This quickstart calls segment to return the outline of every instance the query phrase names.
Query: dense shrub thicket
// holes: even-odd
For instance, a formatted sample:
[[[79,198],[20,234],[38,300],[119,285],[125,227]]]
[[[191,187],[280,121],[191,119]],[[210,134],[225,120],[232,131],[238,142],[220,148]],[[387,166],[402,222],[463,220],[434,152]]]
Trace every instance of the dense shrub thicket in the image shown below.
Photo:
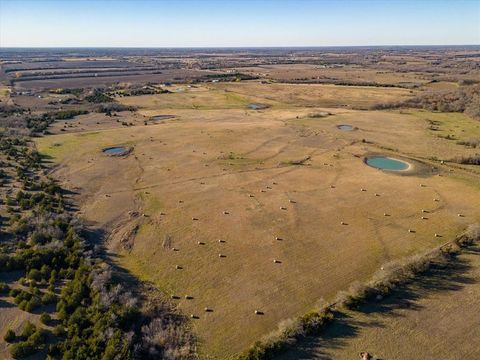
[[[87,101],[91,103],[97,103],[95,104],[102,103],[106,103],[113,102],[113,99],[98,89],[95,89],[92,94],[86,96],[85,99]]]
[[[420,108],[432,111],[451,112],[461,112],[474,118],[480,118],[480,85],[473,85],[471,86],[464,86],[452,91],[447,91],[427,92],[421,95],[399,103],[384,103],[378,104],[373,107],[375,109],[383,109],[409,107],[412,108]]]
[[[70,110],[64,110],[53,112],[45,113],[41,115],[32,115],[25,118],[26,122],[26,127],[31,130],[32,134],[39,134],[45,132],[48,127],[52,123],[57,120],[66,120],[71,119],[79,115],[87,114],[89,112],[87,110],[77,109],[72,109]]]
[[[456,157],[458,158],[453,159],[453,161],[461,164],[470,165],[480,165],[480,154],[475,154],[477,155],[471,155]]]
[[[65,359],[133,359],[135,340],[134,331],[138,325],[139,309],[135,298],[112,281],[105,266],[99,265],[91,258],[92,251],[80,235],[81,229],[66,211],[61,189],[52,179],[41,179],[36,170],[41,170],[41,159],[38,153],[30,148],[26,139],[2,137],[0,141],[0,152],[12,160],[2,170],[7,174],[14,174],[21,187],[14,196],[10,196],[6,200],[12,210],[11,216],[2,226],[2,230],[9,238],[0,245],[0,271],[21,271],[26,275],[17,282],[23,287],[10,289],[7,284],[1,284],[0,291],[9,295],[20,309],[31,312],[42,309],[48,304],[56,304],[56,316],[63,330],[59,330],[53,335],[28,323],[20,337],[9,331],[5,337],[5,341],[14,342],[10,347],[13,358],[23,358],[39,351],[46,351],[50,356]],[[46,312],[40,319],[48,323],[52,318]]]
[[[54,89],[49,91],[50,93],[57,94],[66,94],[79,95],[83,93],[85,89],[81,88],[57,88],[59,89]]]
[[[96,107],[95,110],[96,112],[103,113],[110,115],[115,112],[128,111],[135,111],[137,107],[125,105],[117,103],[104,103],[106,104],[101,104]]]

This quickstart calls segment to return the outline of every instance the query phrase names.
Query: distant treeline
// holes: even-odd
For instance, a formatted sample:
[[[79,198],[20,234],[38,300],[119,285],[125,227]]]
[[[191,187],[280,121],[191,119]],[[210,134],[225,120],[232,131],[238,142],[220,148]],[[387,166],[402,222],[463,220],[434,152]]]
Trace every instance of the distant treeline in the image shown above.
[[[420,84],[410,83],[406,84],[394,83],[381,83],[365,81],[351,81],[332,79],[322,79],[300,78],[289,80],[280,80],[279,82],[283,83],[304,84],[327,84],[343,86],[354,86],[377,87],[402,88],[407,89],[411,89],[418,88]]]
[[[66,94],[79,95],[83,93],[85,89],[81,88],[60,88],[58,89],[54,89],[49,91],[50,93],[57,94]]]
[[[378,110],[383,109],[406,108],[419,108],[432,111],[451,112],[460,112],[475,118],[480,119],[480,85],[475,85],[473,86],[464,86],[455,90],[432,92],[428,92],[421,95],[401,102],[393,103],[382,103],[374,105],[372,108]]]
[[[95,109],[95,111],[101,113],[109,114],[109,115],[114,112],[129,111],[135,111],[137,108],[133,106],[130,106],[117,103],[105,103],[98,105]]]
[[[91,72],[87,74],[74,74],[76,73],[62,75],[42,76],[22,76],[17,78],[13,78],[9,79],[12,83],[25,81],[44,80],[51,80],[55,79],[56,80],[76,78],[81,78],[98,77],[96,78],[104,77],[123,76],[127,76],[146,75],[150,74],[154,75],[158,74],[162,74],[162,71],[154,71],[148,72],[150,71],[140,72],[136,71],[134,72],[130,72],[124,71],[126,72],[115,73],[117,72],[103,73],[97,73]]]
[[[202,79],[212,80],[225,81],[247,80],[254,80],[259,79],[259,77],[246,74],[242,73],[224,73],[220,74],[211,74],[205,75]]]

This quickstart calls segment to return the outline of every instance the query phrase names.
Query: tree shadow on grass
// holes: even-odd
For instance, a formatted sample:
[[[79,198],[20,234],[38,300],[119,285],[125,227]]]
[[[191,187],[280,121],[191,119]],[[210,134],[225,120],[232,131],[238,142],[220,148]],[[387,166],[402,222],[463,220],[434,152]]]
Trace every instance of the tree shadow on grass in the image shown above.
[[[395,310],[405,309],[412,311],[419,311],[424,307],[418,303],[420,299],[440,293],[459,291],[468,285],[475,284],[476,280],[468,275],[468,271],[472,268],[471,261],[457,255],[446,264],[436,264],[427,271],[408,283],[395,289],[390,295],[378,300],[369,302],[359,307],[356,311],[365,315],[380,314],[391,317],[405,316]],[[362,329],[374,327],[383,327],[384,325],[374,320],[367,320],[363,321],[355,318],[346,311],[340,310],[335,313],[335,319],[319,336],[303,338],[291,349],[275,358],[279,360],[319,359],[324,360],[333,359],[327,349],[337,349],[345,347],[349,340],[357,336]],[[463,251],[464,254],[473,254],[480,257],[480,247],[472,247]]]
[[[0,272],[0,282],[4,282],[5,283],[10,284],[14,283],[20,279],[20,278],[25,276],[25,271],[21,270],[12,270],[14,271],[10,271]]]
[[[112,268],[112,278],[113,282],[121,284],[125,290],[129,291],[138,299],[148,306],[143,306],[142,315],[136,319],[136,327],[139,331],[143,325],[151,324],[152,320],[161,318],[164,324],[169,323],[179,334],[188,332],[194,338],[190,332],[189,321],[187,317],[176,310],[171,301],[152,284],[141,280],[127,269],[121,266],[117,260],[119,256],[114,252],[106,250],[105,244],[107,233],[98,227],[88,226],[83,229],[83,235],[90,247],[95,247],[97,255],[101,257]],[[198,339],[194,340],[198,345]]]
[[[0,299],[0,309],[3,309],[16,307],[16,305],[10,302],[6,301],[2,299]]]
[[[387,314],[390,316],[400,316],[394,311],[398,309],[407,309],[417,311],[422,309],[422,305],[418,304],[418,300],[434,293],[454,291],[460,290],[466,285],[475,283],[475,279],[465,275],[471,267],[468,261],[461,259],[457,257],[445,265],[435,265],[429,270],[423,274],[417,277],[411,282],[394,290],[391,294],[380,301],[375,302],[370,302],[360,307],[357,311],[367,314],[380,313]]]

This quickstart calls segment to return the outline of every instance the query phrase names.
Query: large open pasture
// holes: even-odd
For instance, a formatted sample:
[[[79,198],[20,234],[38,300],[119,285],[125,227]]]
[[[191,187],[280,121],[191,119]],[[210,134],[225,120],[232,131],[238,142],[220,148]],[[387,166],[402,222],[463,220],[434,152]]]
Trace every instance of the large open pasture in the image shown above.
[[[313,308],[322,298],[330,302],[339,290],[348,288],[352,282],[366,280],[386,262],[426,250],[446,242],[480,217],[480,171],[474,167],[450,163],[453,157],[474,151],[444,137],[453,133],[457,140],[480,137],[480,124],[464,115],[407,110],[375,111],[367,110],[375,103],[404,100],[413,95],[411,90],[395,88],[292,84],[268,84],[255,82],[173,86],[173,93],[120,98],[118,102],[139,107],[137,115],[127,115],[134,126],[123,126],[114,119],[91,113],[67,121],[75,127],[65,127],[65,121],[51,126],[52,135],[36,139],[38,150],[56,164],[54,174],[69,189],[75,192],[82,217],[94,227],[110,233],[106,245],[116,263],[141,279],[152,282],[188,316],[193,315],[192,325],[199,338],[200,354],[205,358],[223,358],[234,355],[277,328],[280,321],[298,316]],[[404,159],[413,166],[406,172],[387,172],[367,166],[363,158],[373,153]],[[106,156],[101,149],[117,145],[133,149],[127,156]],[[154,115],[175,115],[171,119],[152,121]],[[269,105],[261,110],[249,109],[251,103]],[[342,124],[352,125],[353,131],[342,131],[336,127]],[[431,130],[432,121],[439,129]]]
[[[443,359],[449,360],[464,359],[478,359],[480,355],[478,347],[472,345],[472,339],[478,337],[480,331],[479,318],[473,315],[480,311],[480,262],[479,247],[473,247],[461,255],[445,269],[438,269],[424,278],[417,281],[383,302],[370,304],[357,311],[347,311],[341,319],[324,334],[315,340],[307,342],[284,354],[277,359],[346,359],[367,349],[378,358],[395,359],[409,358],[430,360]]]

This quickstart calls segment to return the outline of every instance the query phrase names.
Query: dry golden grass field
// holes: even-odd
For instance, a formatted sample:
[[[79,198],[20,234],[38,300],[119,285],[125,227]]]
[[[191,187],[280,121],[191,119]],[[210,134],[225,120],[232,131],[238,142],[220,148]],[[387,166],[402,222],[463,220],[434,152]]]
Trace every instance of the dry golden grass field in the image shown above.
[[[385,262],[426,250],[449,240],[480,217],[480,173],[477,169],[448,162],[452,157],[474,151],[441,136],[454,133],[457,140],[480,136],[480,124],[463,115],[408,111],[365,111],[373,103],[406,99],[412,94],[405,89],[318,85],[268,84],[251,82],[202,85],[195,87],[179,86],[175,93],[121,98],[120,103],[139,106],[138,114],[121,114],[135,125],[126,127],[114,118],[86,115],[69,120],[70,128],[60,121],[51,128],[54,135],[37,138],[37,148],[57,165],[53,174],[68,188],[76,191],[82,217],[92,225],[109,233],[108,248],[117,263],[141,279],[152,282],[177,304],[181,312],[198,316],[191,324],[198,336],[201,357],[220,359],[231,357],[276,328],[282,320],[302,315],[322,299],[331,300],[354,281],[365,281]],[[362,159],[369,154],[396,156],[411,162],[415,168],[409,173],[401,174],[381,171],[365,165]],[[104,147],[122,145],[134,149],[128,156],[110,157],[101,152]],[[174,119],[152,122],[149,117],[162,114],[175,115]],[[249,110],[248,103],[267,104],[269,109]],[[336,129],[339,123],[357,127],[353,132]],[[409,325],[399,319],[390,325],[395,330]],[[429,130],[429,120],[438,122],[439,131]],[[373,345],[378,338],[366,335]],[[404,342],[411,335],[404,330]],[[256,316],[255,309],[265,314]]]
[[[429,82],[424,76],[410,72],[402,73],[388,69],[372,69],[356,65],[348,65],[339,67],[331,66],[329,67],[317,65],[297,64],[282,64],[278,65],[268,65],[253,67],[243,67],[238,69],[245,73],[265,76],[272,79],[286,81],[292,81],[297,79],[320,80],[328,79],[341,81],[374,82],[381,84],[423,84]]]
[[[432,360],[480,359],[480,351],[474,340],[480,336],[480,319],[477,315],[480,310],[480,249],[475,247],[463,254],[448,269],[437,271],[423,280],[417,281],[395,296],[382,303],[367,306],[360,311],[347,311],[343,318],[319,338],[304,344],[278,357],[278,359],[349,359],[366,350],[381,359],[401,360],[406,358]]]

